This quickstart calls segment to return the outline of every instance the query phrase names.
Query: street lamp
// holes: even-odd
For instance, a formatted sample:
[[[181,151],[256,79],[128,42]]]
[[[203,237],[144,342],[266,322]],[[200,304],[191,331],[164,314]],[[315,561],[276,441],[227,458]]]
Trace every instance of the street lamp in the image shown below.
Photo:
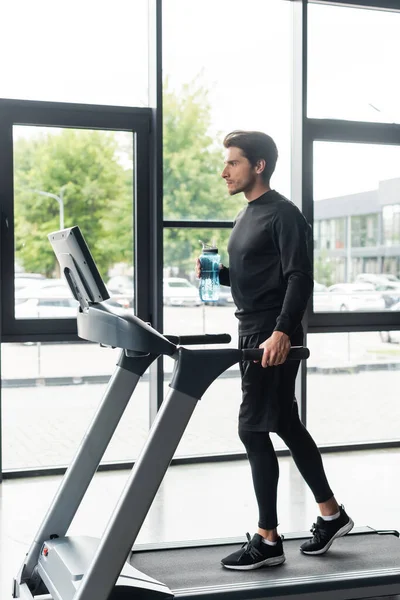
[[[54,199],[58,202],[59,206],[59,220],[60,230],[64,229],[64,204],[63,199],[64,187],[60,187],[60,195],[58,196],[55,194],[50,193],[39,190],[32,190],[35,192],[41,195],[53,198]]]

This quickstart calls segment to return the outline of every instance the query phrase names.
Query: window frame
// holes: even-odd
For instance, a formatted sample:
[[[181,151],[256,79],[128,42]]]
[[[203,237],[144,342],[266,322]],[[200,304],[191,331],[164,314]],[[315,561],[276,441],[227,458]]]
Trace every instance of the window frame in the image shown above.
[[[313,142],[344,142],[377,145],[389,145],[400,146],[400,125],[363,122],[352,122],[340,120],[307,118],[305,116],[303,127],[303,142],[305,150],[305,157],[303,175],[303,212],[314,230],[313,165]],[[393,312],[334,313],[314,312],[311,301],[307,310],[308,323],[308,330],[312,333],[329,331],[333,332],[348,331],[379,331],[383,329],[400,329],[400,323],[397,315]],[[310,259],[313,265],[313,248],[310,248]]]
[[[133,204],[135,230],[134,235],[135,288],[145,290],[149,287],[148,260],[148,243],[146,233],[143,227],[137,227],[138,218],[147,220],[150,177],[149,152],[152,109],[146,108],[133,108],[72,104],[36,101],[0,99],[0,152],[2,159],[0,166],[0,188],[2,192],[0,199],[1,217],[1,269],[2,305],[1,309],[2,327],[1,336],[2,342],[77,340],[76,319],[14,319],[14,298],[14,184],[13,155],[13,125],[19,125],[83,129],[95,129],[133,132],[135,142],[134,165],[134,193]],[[136,315],[142,314],[147,317],[145,294],[135,295]]]

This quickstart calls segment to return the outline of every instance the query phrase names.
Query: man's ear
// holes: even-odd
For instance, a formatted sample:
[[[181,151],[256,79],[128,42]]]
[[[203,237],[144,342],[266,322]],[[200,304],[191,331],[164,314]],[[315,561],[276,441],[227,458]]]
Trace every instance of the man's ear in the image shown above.
[[[263,159],[259,159],[256,164],[256,172],[257,174],[261,174],[265,169],[266,165],[266,161]]]

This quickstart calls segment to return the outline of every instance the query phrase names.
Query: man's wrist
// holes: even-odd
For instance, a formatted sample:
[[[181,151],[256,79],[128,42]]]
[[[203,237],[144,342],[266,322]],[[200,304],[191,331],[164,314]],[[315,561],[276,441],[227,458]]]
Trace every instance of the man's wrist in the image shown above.
[[[289,338],[289,335],[286,333],[282,331],[278,330],[274,330],[273,334],[272,335],[276,337],[280,337],[285,336],[287,338]],[[276,334],[278,335],[275,335]]]

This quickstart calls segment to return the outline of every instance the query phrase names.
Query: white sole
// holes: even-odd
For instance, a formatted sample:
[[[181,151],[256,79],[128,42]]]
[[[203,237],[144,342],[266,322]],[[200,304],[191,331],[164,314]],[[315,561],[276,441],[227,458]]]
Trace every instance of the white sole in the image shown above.
[[[336,533],[329,541],[324,548],[316,551],[307,551],[301,550],[302,554],[313,555],[317,555],[324,554],[331,546],[335,539],[342,537],[349,533],[354,526],[354,523],[350,517],[349,522],[336,532]]]
[[[238,566],[226,565],[222,563],[224,567],[229,569],[236,570],[252,570],[267,566],[276,566],[285,563],[285,555],[283,554],[282,556],[270,558],[260,562],[253,565]]]

